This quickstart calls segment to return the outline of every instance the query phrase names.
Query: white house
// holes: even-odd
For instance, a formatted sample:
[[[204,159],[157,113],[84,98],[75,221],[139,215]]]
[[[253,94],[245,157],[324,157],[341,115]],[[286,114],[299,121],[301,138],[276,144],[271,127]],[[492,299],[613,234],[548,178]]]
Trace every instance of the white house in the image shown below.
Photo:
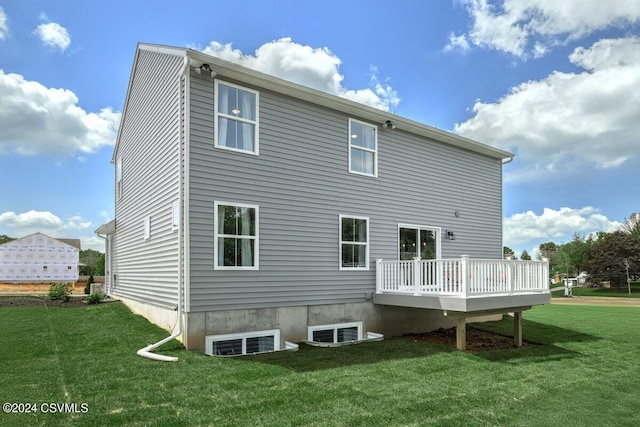
[[[80,244],[79,239],[55,239],[40,233],[36,233],[0,245],[0,282],[10,283],[15,282],[74,282],[78,280],[78,272]]]

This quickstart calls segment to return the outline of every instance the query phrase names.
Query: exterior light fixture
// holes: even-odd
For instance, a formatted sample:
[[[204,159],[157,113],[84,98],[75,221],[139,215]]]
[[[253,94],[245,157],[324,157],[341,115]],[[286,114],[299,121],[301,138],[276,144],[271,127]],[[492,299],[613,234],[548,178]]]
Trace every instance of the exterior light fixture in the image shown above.
[[[392,120],[388,120],[384,123],[383,127],[389,128],[390,129],[394,129],[396,128],[391,121]]]
[[[447,239],[450,240],[455,240],[455,235],[453,231],[445,231]]]

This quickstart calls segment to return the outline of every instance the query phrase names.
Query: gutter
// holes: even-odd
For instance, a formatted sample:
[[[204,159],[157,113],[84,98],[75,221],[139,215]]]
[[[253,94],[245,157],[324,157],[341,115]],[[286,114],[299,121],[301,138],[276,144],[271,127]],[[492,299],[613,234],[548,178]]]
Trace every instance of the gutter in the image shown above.
[[[183,244],[183,226],[179,226],[178,229],[179,264],[178,269],[178,304],[176,308],[176,323],[170,336],[154,344],[151,344],[137,351],[137,355],[153,360],[168,362],[178,362],[178,357],[160,355],[151,352],[166,343],[182,336],[183,301],[184,283]],[[180,221],[183,225],[185,220],[184,209],[184,180],[183,161],[183,152],[181,144],[183,143],[185,136],[184,126],[180,125],[180,140],[179,151],[180,163],[179,184]],[[189,58],[185,55],[183,66],[179,74],[179,85],[181,85],[182,79],[186,77],[189,70]],[[179,87],[179,111],[181,107],[181,99],[182,87]]]

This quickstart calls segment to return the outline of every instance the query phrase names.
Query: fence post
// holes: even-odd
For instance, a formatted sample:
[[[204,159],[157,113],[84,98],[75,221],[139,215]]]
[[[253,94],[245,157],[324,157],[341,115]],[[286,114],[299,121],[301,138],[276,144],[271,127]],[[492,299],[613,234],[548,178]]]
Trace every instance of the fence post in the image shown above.
[[[382,291],[382,271],[381,269],[382,259],[376,259],[376,293],[381,293]]]
[[[469,293],[470,280],[469,255],[462,255],[461,258],[461,268],[460,268],[462,295],[463,298],[467,298]]]

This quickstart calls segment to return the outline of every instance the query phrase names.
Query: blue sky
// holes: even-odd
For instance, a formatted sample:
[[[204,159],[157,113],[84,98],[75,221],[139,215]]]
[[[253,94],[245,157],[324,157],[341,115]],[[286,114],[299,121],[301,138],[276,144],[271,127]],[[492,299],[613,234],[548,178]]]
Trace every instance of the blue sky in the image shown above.
[[[638,186],[640,175],[640,0],[543,0],[339,1],[308,2],[288,1],[198,2],[197,7],[173,1],[62,1],[0,0],[0,179],[3,184],[0,200],[0,232],[16,238],[38,231],[54,237],[82,238],[83,248],[103,249],[103,243],[92,231],[114,217],[112,152],[137,42],[143,42],[192,47],[288,79],[381,108],[516,153],[516,159],[504,167],[504,245],[531,253],[543,241],[568,242],[573,235],[614,230],[625,218],[640,210]]]

